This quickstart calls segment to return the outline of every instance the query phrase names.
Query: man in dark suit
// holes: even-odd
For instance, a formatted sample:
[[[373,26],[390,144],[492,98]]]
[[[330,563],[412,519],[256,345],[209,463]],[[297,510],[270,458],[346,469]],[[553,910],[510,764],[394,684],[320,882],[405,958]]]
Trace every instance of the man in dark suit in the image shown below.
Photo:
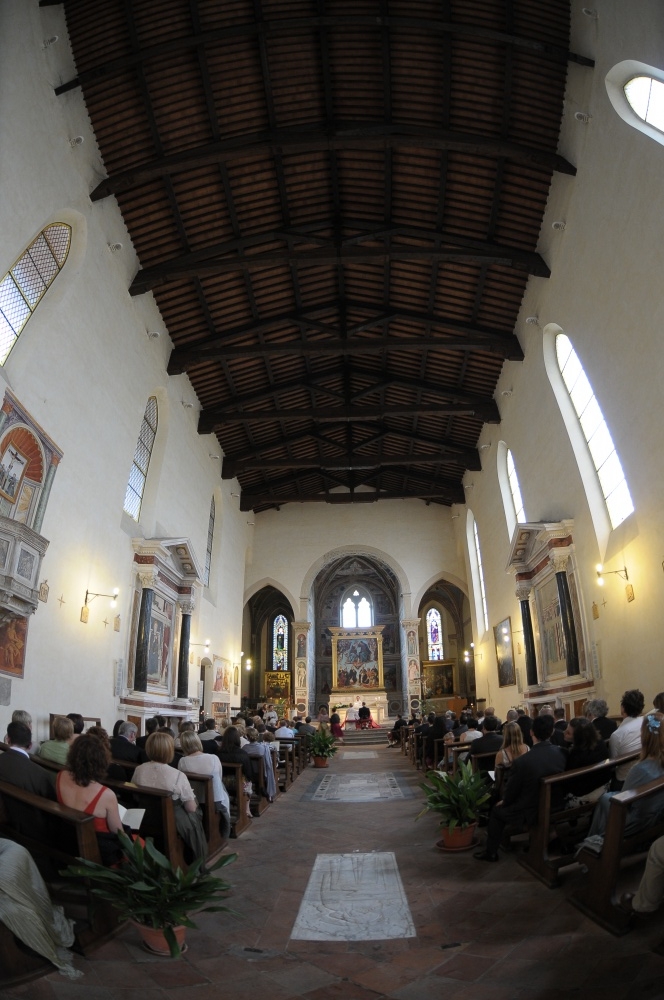
[[[129,722],[123,722],[119,728],[118,735],[110,740],[112,756],[116,759],[138,762],[139,757],[139,749],[136,745],[137,729],[136,724]]]
[[[522,731],[523,739],[524,742],[527,746],[532,747],[531,731],[532,727],[532,720],[523,709],[518,709],[518,716],[516,720]]]
[[[532,731],[533,747],[530,752],[514,760],[503,800],[494,807],[489,820],[485,850],[474,854],[475,859],[494,862],[498,860],[498,849],[506,826],[532,825],[536,818],[538,807],[540,779],[549,775],[564,772],[566,764],[566,755],[562,749],[551,744],[550,739],[554,726],[553,715],[539,715],[533,722]]]
[[[152,733],[157,731],[159,727],[159,723],[157,717],[147,718],[145,725],[146,735],[136,738],[136,745],[140,750],[144,750],[147,740]]]
[[[25,724],[12,722],[7,726],[7,742],[10,749],[0,755],[0,780],[14,785],[27,791],[51,800],[56,799],[53,773],[29,759],[28,749],[32,740],[32,732]],[[11,820],[18,830],[27,835],[39,835],[42,819],[38,811],[32,807],[6,798],[6,806]]]
[[[473,756],[488,753],[496,754],[502,745],[502,735],[498,732],[499,724],[499,720],[494,716],[485,716],[482,726],[482,735],[478,740],[473,740],[470,744],[469,756]],[[477,763],[482,771],[494,770],[494,760],[487,758]]]

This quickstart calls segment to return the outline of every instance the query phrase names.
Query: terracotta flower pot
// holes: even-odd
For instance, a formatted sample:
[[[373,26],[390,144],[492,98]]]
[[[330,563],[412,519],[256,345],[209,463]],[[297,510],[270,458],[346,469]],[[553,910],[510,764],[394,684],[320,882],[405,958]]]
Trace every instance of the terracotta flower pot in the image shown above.
[[[324,757],[318,757],[314,756],[313,759],[314,763],[314,767],[319,768],[328,768],[328,758]]]
[[[164,934],[163,930],[144,925],[132,920],[131,922],[141,936],[145,949],[153,954],[170,958],[171,956],[170,948]],[[177,925],[173,929],[178,945],[183,953],[186,949],[185,939],[186,929],[183,925]]]
[[[442,839],[437,842],[436,846],[443,851],[463,851],[471,849],[474,845],[475,832],[477,824],[474,823],[463,829],[458,826],[451,830],[447,827],[442,827]]]

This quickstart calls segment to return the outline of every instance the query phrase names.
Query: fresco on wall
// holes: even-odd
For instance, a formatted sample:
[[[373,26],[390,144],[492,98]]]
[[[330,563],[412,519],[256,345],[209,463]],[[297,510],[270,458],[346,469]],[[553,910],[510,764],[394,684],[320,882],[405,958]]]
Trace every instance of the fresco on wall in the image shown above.
[[[147,677],[148,685],[152,688],[169,691],[171,686],[172,646],[173,625],[175,609],[174,604],[155,592],[150,620],[147,663]]]
[[[21,678],[24,676],[24,669],[28,621],[26,617],[11,620],[0,627],[0,672]]]

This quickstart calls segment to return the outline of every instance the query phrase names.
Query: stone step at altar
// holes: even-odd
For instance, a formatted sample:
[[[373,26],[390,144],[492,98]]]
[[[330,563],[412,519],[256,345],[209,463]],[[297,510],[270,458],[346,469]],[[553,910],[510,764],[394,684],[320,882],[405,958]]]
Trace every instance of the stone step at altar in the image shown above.
[[[380,727],[379,729],[363,730],[353,730],[345,731],[344,736],[344,745],[348,746],[351,745],[363,746],[374,745],[385,745],[387,741],[387,734],[389,729]]]

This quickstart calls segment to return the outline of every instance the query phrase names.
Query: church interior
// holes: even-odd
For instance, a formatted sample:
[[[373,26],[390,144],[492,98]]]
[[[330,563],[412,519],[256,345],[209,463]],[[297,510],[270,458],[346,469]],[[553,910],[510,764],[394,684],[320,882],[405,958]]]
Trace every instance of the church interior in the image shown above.
[[[6,0],[2,7],[0,322],[0,722],[4,728],[17,708],[30,712],[35,740],[48,740],[54,716],[77,712],[111,730],[118,719],[133,722],[143,735],[147,719],[222,721],[272,702],[286,718],[346,710],[364,700],[382,732],[401,715],[520,708],[533,718],[547,704],[575,719],[589,699],[603,699],[619,721],[622,692],[638,687],[648,710],[664,684],[660,660],[664,600],[664,450],[653,442],[664,369],[659,349],[664,111],[664,10],[658,0],[592,0],[592,8],[567,0],[163,0],[157,7],[142,0]],[[149,964],[120,938],[80,964],[87,978],[65,985],[54,975],[6,996],[160,998],[250,982],[278,1000],[434,996],[546,997],[573,989],[619,998],[640,981],[642,997],[658,997],[657,921],[616,940],[567,903],[567,888],[546,889],[509,858],[494,867],[433,852],[433,818],[414,825],[422,775],[385,742],[367,749],[345,746],[330,768],[394,774],[395,797],[361,806],[318,802],[304,775],[237,843],[235,924],[225,914],[201,917],[203,947],[180,967]],[[395,851],[416,928],[349,944],[290,937],[317,856]],[[599,948],[583,977],[578,963]],[[649,98],[631,85],[646,80]]]

